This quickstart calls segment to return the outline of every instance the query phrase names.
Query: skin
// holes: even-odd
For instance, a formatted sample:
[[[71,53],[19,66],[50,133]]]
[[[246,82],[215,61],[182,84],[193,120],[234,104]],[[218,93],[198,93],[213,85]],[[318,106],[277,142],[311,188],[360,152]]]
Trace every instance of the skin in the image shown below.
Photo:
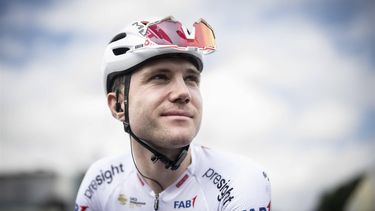
[[[129,96],[129,117],[132,130],[139,138],[146,140],[161,152],[173,160],[180,151],[181,147],[189,145],[199,131],[202,115],[202,100],[199,87],[200,73],[192,63],[182,59],[160,59],[142,67],[132,75]],[[163,188],[167,187],[176,181],[184,172],[191,163],[191,154],[190,150],[179,168],[174,171],[165,168],[163,163],[159,161],[153,164],[150,158],[153,154],[143,147],[136,141],[132,140],[131,142],[133,149],[134,158],[139,169],[143,174],[156,180],[161,184]],[[115,109],[116,100],[115,93],[109,93],[107,96],[108,105],[114,117],[120,121],[124,121],[124,112],[117,112]],[[145,179],[149,186],[157,193],[163,190],[155,182]],[[123,102],[123,95],[120,95],[120,102]]]

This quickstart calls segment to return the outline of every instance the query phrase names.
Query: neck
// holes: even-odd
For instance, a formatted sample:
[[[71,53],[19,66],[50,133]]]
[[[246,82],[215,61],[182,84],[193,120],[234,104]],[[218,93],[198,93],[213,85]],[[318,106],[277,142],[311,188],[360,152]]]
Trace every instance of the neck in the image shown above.
[[[145,176],[143,178],[155,193],[159,193],[172,184],[183,174],[191,162],[191,151],[189,148],[188,154],[181,164],[179,168],[175,170],[167,169],[165,168],[165,164],[159,161],[155,162],[155,163],[150,160],[153,155],[150,151],[145,148],[132,138],[131,142],[132,146],[133,154],[137,167],[141,173]],[[179,153],[181,149],[159,149],[161,153],[162,153],[168,157],[174,159]],[[160,183],[161,187],[155,182],[147,178],[146,177],[153,178],[151,179],[155,180]]]

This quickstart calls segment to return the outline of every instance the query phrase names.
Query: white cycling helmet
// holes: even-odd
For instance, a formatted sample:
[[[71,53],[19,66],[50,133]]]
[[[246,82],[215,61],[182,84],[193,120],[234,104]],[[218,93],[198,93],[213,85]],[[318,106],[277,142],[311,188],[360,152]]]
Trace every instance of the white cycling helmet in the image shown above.
[[[212,28],[202,19],[194,23],[192,31],[190,31],[179,22],[175,20],[172,16],[162,19],[158,19],[155,21],[137,21],[132,23],[115,36],[106,47],[102,69],[103,73],[104,85],[106,93],[109,93],[115,76],[132,72],[137,69],[146,62],[156,58],[171,55],[180,55],[190,60],[196,66],[199,71],[203,70],[202,54],[207,54],[215,51],[215,37]]]

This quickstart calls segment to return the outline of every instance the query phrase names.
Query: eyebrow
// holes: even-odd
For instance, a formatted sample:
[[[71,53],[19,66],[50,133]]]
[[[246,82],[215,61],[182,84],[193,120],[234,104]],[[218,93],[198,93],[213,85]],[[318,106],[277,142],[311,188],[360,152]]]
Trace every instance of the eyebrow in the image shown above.
[[[146,78],[156,73],[168,73],[172,72],[172,71],[166,68],[162,67],[163,68],[157,68],[150,70],[146,71],[140,75],[144,78]]]
[[[175,71],[164,67],[159,67],[161,68],[157,68],[147,71],[145,71],[145,72],[141,74],[143,78],[147,78],[147,77],[156,73],[170,73]],[[201,72],[193,68],[190,68],[190,67],[186,69],[186,73],[191,74],[199,75],[200,77]]]
[[[187,71],[189,73],[193,73],[199,75],[202,73],[196,69],[192,68],[188,68]]]

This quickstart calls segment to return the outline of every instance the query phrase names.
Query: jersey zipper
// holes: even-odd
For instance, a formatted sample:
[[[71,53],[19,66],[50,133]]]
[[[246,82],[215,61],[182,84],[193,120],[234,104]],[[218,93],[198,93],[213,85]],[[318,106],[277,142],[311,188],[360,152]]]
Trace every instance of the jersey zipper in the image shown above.
[[[154,206],[154,210],[157,211],[159,207],[159,195],[157,192],[155,195]]]

